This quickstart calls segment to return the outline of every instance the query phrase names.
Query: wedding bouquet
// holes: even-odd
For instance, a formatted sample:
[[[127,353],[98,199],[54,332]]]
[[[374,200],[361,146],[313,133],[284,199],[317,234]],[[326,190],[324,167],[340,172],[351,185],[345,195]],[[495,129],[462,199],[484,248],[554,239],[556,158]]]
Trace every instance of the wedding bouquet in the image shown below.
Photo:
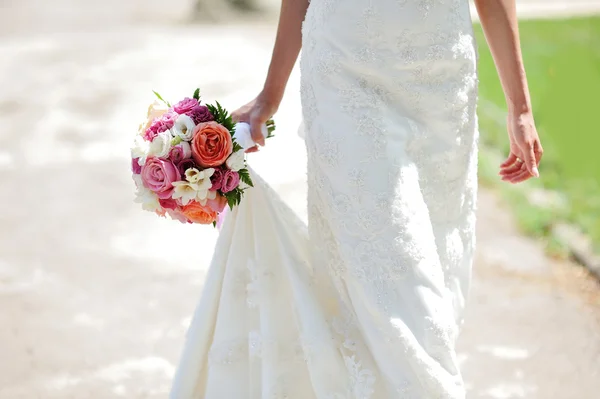
[[[163,99],[158,93],[154,92],[158,99],[149,108],[146,122],[141,125],[131,150],[133,179],[137,188],[135,201],[141,204],[143,209],[185,223],[215,224],[227,205],[232,208],[240,203],[245,190],[253,185],[245,160],[245,150],[253,145],[248,124],[242,123],[234,124],[230,115],[218,102],[213,105],[200,102],[200,90],[196,89],[192,98],[187,97],[173,105]],[[275,128],[273,120],[269,120],[263,127],[263,136],[270,137]]]

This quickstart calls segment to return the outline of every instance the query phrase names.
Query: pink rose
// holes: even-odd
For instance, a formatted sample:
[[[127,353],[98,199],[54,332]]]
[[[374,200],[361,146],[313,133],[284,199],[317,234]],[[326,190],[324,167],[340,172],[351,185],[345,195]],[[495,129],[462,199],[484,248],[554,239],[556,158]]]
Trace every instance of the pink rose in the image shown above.
[[[217,193],[216,198],[214,199],[209,199],[207,202],[207,207],[218,213],[223,212],[224,209],[227,204],[227,199],[223,196]]]
[[[216,191],[221,189],[223,184],[223,180],[225,172],[223,169],[215,169],[215,170],[212,176],[211,175],[211,180],[212,184],[211,189],[212,190]]]
[[[176,210],[178,207],[177,201],[171,198],[166,198],[168,199],[159,199],[159,202],[162,208],[172,210]]]
[[[181,176],[178,170],[172,162],[154,157],[149,157],[146,162],[141,171],[141,176],[144,186],[153,191],[162,199],[166,199],[170,198],[174,189],[172,183],[181,180]]]
[[[173,106],[174,111],[179,114],[186,114],[199,104],[198,100],[196,100],[192,98],[187,97]]]
[[[189,111],[185,113],[193,120],[195,124],[197,124],[205,122],[214,121],[214,117],[206,106],[202,105],[197,105]]]
[[[227,170],[224,174],[222,184],[221,190],[223,193],[227,193],[232,191],[236,188],[238,187],[240,180],[239,173],[231,170]]]
[[[140,174],[142,169],[140,165],[139,164],[139,158],[133,158],[132,161],[132,172],[135,174]]]
[[[188,142],[183,142],[171,148],[168,158],[176,165],[185,159],[191,158],[191,148]]]
[[[186,158],[177,163],[176,166],[181,176],[184,176],[187,169],[196,167],[196,164],[194,160],[190,158]]]

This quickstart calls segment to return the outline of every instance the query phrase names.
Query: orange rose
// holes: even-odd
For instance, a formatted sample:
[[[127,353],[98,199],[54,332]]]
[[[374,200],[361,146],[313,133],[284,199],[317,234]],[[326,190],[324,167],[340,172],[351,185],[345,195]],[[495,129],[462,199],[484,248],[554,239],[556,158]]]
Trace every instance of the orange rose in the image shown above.
[[[219,123],[211,121],[198,124],[194,130],[191,145],[192,155],[195,161],[203,167],[214,167],[222,165],[232,152],[233,148],[232,138],[229,131]]]
[[[217,212],[214,211],[207,207],[202,206],[200,203],[194,201],[186,205],[181,207],[181,211],[188,219],[194,223],[205,224],[210,224],[216,221],[217,217]]]

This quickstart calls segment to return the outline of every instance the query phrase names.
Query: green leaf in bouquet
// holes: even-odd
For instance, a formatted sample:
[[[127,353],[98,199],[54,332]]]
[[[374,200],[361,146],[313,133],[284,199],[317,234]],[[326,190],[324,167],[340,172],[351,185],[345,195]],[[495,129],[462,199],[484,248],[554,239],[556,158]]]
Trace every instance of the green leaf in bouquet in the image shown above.
[[[243,193],[240,189],[236,189],[235,191],[234,189],[236,201],[236,205],[239,205],[242,199]]]
[[[217,222],[215,221],[213,221],[212,225],[214,225],[212,226],[216,228],[217,224]]]
[[[274,136],[273,132],[276,130],[276,126],[274,121],[273,119],[269,119],[266,123],[268,133],[267,138],[269,138],[274,137]]]
[[[224,194],[224,195],[231,210],[237,205],[236,200],[236,195],[235,190]]]
[[[194,93],[193,96],[194,99],[199,100],[200,100],[200,88],[197,88]]]
[[[171,107],[171,104],[167,101],[157,92],[153,90],[153,92],[158,99],[164,103],[169,107]]]
[[[208,104],[206,105],[213,116],[216,122],[222,125],[228,130],[233,137],[235,130],[235,124],[226,109],[222,107],[218,100],[215,105]]]
[[[238,171],[239,177],[240,175],[240,180],[247,185],[251,187],[254,187],[253,182],[250,176],[249,170],[247,169],[242,169]]]
[[[235,140],[231,140],[233,141],[233,148],[232,153],[237,153],[235,152],[241,151],[243,150],[243,146],[242,148]]]

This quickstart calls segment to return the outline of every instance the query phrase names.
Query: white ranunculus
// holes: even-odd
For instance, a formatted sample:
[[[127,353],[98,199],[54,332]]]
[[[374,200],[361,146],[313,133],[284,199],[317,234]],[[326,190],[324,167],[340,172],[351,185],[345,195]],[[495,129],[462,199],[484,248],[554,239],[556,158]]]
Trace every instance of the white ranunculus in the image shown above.
[[[230,155],[226,162],[227,167],[233,171],[238,171],[244,168],[245,168],[245,160],[244,151],[240,150]]]
[[[171,142],[172,138],[169,132],[170,131],[166,131],[157,135],[150,144],[149,147],[148,156],[152,156],[161,158],[167,157],[171,148]]]
[[[139,158],[139,165],[142,166],[144,165],[149,151],[150,143],[138,135],[135,137],[133,145],[131,149],[131,158]]]
[[[158,196],[153,192],[144,186],[141,179],[140,175],[135,175],[134,180],[137,188],[135,202],[141,204],[143,209],[148,211],[155,212],[161,210],[161,207]]]
[[[195,125],[193,121],[188,115],[182,114],[176,120],[171,130],[174,137],[178,137],[185,141],[191,141],[193,137],[193,132],[196,125]]]
[[[173,199],[177,200],[179,199],[183,205],[186,205],[197,197],[198,188],[197,184],[184,181],[179,181],[177,182],[173,182],[174,190],[172,196]]]

